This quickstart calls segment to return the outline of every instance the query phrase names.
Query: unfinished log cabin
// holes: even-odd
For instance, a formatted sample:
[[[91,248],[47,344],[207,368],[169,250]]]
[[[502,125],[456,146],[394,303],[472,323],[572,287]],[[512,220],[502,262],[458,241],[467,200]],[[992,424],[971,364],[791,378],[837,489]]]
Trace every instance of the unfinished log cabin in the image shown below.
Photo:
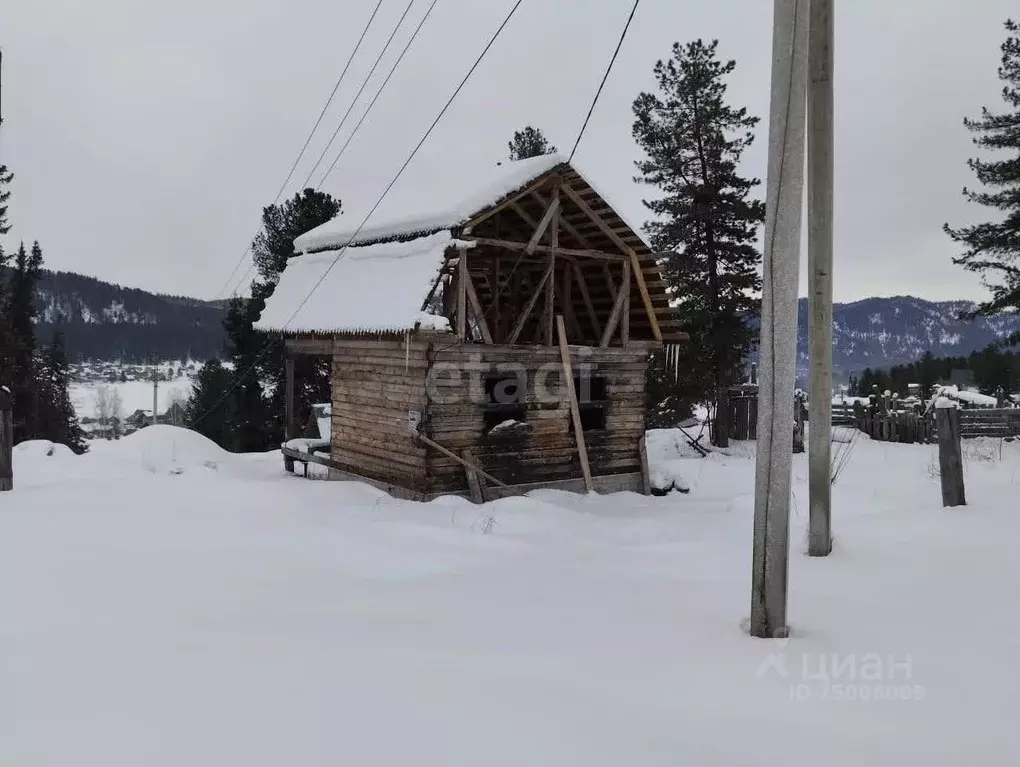
[[[466,173],[471,184],[446,185],[450,195],[430,186],[419,196],[435,210],[421,215],[395,204],[382,207],[357,231],[347,214],[301,236],[257,327],[284,333],[287,355],[318,355],[332,360],[331,434],[318,455],[289,440],[283,448],[287,463],[311,461],[329,466],[331,478],[364,480],[400,497],[425,500],[445,494],[462,494],[478,501],[549,487],[577,490],[649,492],[644,454],[646,369],[650,349],[682,341],[653,252],[596,188],[562,157],[547,155]]]

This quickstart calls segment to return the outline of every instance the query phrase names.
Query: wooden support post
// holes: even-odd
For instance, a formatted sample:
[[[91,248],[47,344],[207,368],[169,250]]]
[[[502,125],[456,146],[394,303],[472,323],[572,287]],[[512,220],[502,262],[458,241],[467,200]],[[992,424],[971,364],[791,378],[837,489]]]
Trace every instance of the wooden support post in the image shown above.
[[[501,315],[499,305],[499,301],[501,293],[501,288],[499,281],[500,258],[497,254],[492,261],[490,275],[490,291],[492,295],[492,303],[489,310],[493,318],[492,331],[494,342],[498,342],[503,338]]]
[[[811,0],[808,52],[809,83],[808,94],[808,233],[809,305],[809,360],[810,374],[809,397],[809,514],[808,555],[827,556],[831,551],[831,448],[832,337],[833,191],[833,0]]]
[[[525,253],[529,254],[533,254],[547,228],[557,216],[559,210],[560,204],[558,193],[553,199],[542,218],[537,229],[533,233],[525,249]]]
[[[466,288],[467,297],[469,302],[484,343],[489,344],[493,344],[493,338],[480,303],[476,290],[469,272],[464,272],[464,281]]]
[[[641,467],[642,481],[642,491],[644,495],[651,495],[651,491],[650,474],[647,456],[646,436],[643,433],[639,440],[639,451]]]
[[[296,438],[295,388],[295,359],[288,355],[285,360],[285,443]],[[285,455],[284,460],[285,468],[289,473],[294,473],[294,459]]]
[[[562,315],[557,315],[556,319],[560,351],[564,374],[565,384],[569,398],[570,411],[579,455],[581,467],[587,492],[593,492],[593,485],[580,415],[576,392],[574,386],[570,354]]]
[[[940,473],[943,507],[966,505],[964,484],[960,424],[960,410],[954,405],[941,406],[936,404],[936,414]]]
[[[558,185],[554,190],[554,195],[549,210],[553,212],[550,227],[550,242],[551,246],[550,261],[553,271],[553,278],[547,281],[546,286],[544,317],[546,321],[545,334],[545,346],[552,346],[554,337],[553,327],[554,321],[555,285],[556,284],[555,273],[557,249],[559,244],[559,208],[560,204],[559,193]]]
[[[624,277],[622,289],[624,298],[623,303],[621,321],[621,345],[625,347],[629,345],[630,339],[631,292],[631,277],[632,271],[629,264],[625,262]]]
[[[603,263],[602,268],[603,274],[607,284],[608,289],[612,299],[615,301],[617,297],[617,290],[608,264]]]
[[[467,249],[460,249],[459,253],[457,279],[457,335],[459,340],[464,341],[467,339],[467,283],[469,279],[467,263]]]
[[[461,453],[465,464],[465,470],[469,492],[472,502],[479,504],[484,503],[484,497],[482,488],[475,465],[475,461],[472,452],[470,448],[464,448]]]
[[[606,327],[600,341],[600,347],[604,348],[608,346],[615,332],[621,316],[625,302],[629,294],[624,286],[629,285],[629,263],[624,261],[623,268],[623,278],[620,289],[615,291],[616,298]]]
[[[568,234],[575,239],[580,246],[585,249],[591,249],[591,242],[564,218],[561,216],[561,225]],[[531,195],[543,208],[547,207],[549,203],[538,191],[532,191]]]
[[[764,231],[763,296],[760,328],[762,357],[760,370],[752,569],[750,635],[767,639],[787,636],[787,602],[790,502],[792,473],[790,432],[795,381],[796,335],[804,159],[804,136],[806,107],[808,3],[803,0],[774,0],[766,212]]]
[[[13,398],[5,387],[0,386],[0,491],[13,491]]]
[[[565,320],[569,330],[578,341],[579,344],[583,341],[584,335],[579,324],[575,311],[574,312],[572,289],[574,281],[570,263],[564,263],[562,274],[561,299]]]

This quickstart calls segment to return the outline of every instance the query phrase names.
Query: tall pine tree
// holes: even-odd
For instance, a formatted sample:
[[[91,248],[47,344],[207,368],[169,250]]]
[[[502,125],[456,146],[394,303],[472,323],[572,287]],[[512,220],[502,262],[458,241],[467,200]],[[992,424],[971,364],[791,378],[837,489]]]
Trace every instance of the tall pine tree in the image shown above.
[[[512,139],[508,144],[509,154],[509,160],[515,161],[553,153],[557,152],[557,148],[549,143],[543,132],[539,129],[529,125],[515,132]]]
[[[341,212],[341,201],[328,194],[310,189],[305,190],[280,204],[263,208],[263,227],[253,244],[253,256],[262,281],[261,286],[253,286],[253,296],[257,297],[252,321],[256,320],[264,306],[264,301],[272,292],[293,250],[293,242],[299,236],[335,218]],[[313,404],[330,401],[331,373],[329,361],[302,356],[295,359],[295,414],[299,424],[305,423],[310,416]],[[278,444],[284,436],[286,395],[285,358],[283,343],[275,343],[266,350],[261,367],[261,378],[271,385],[268,395],[268,416],[266,420],[271,446]],[[260,340],[265,341],[265,334],[259,334]]]
[[[218,359],[211,359],[201,367],[194,381],[190,397],[185,410],[185,420],[190,427],[222,446],[231,444],[233,438],[233,428],[235,417],[233,397],[223,398],[232,384],[231,371],[224,367]]]
[[[70,373],[62,334],[56,331],[51,342],[38,357],[38,384],[40,404],[40,413],[37,437],[67,446],[78,455],[88,451],[88,444],[85,434],[81,427],[69,395]]]
[[[13,395],[15,419],[15,440],[46,439],[68,445],[76,453],[86,452],[87,445],[68,393],[69,371],[62,337],[58,334],[47,348],[38,351],[35,335],[36,293],[43,266],[43,253],[37,241],[28,252],[22,243],[17,252],[7,282],[0,285],[0,384],[6,385]]]
[[[0,235],[7,234],[11,228],[7,218],[8,210],[8,202],[11,196],[11,191],[7,188],[13,180],[13,173],[11,173],[6,165],[0,164]]]
[[[735,61],[721,62],[717,55],[718,40],[707,44],[698,39],[684,46],[674,43],[671,59],[655,64],[658,93],[641,93],[633,102],[633,134],[646,157],[636,163],[639,173],[635,181],[658,188],[659,196],[643,201],[654,217],[644,228],[656,250],[671,253],[660,266],[673,293],[684,329],[691,337],[681,369],[681,390],[702,399],[725,400],[727,387],[742,378],[743,364],[757,337],[746,319],[759,311],[761,256],[755,246],[756,233],[764,218],[764,203],[749,196],[760,181],[739,176],[737,167],[744,151],[752,142],[757,118],[726,104],[726,77],[735,69]],[[726,444],[725,407],[720,407],[713,436],[716,444]]]
[[[200,391],[192,397],[188,410],[188,424],[227,449],[239,452],[261,451],[279,446],[284,433],[285,379],[284,344],[254,327],[293,251],[293,242],[300,235],[334,218],[340,212],[341,202],[329,195],[309,188],[280,204],[264,207],[262,215],[262,227],[252,244],[253,257],[259,277],[251,283],[251,297],[235,297],[230,300],[223,323],[227,334],[225,354],[232,364],[233,376],[225,375],[222,368],[209,361],[203,368]],[[295,369],[297,414],[300,419],[311,411],[311,403],[329,400],[330,382],[328,362],[297,358]],[[226,411],[231,415],[225,421],[222,416]]]
[[[42,256],[38,243],[34,244],[30,253],[22,242],[15,256],[13,272],[10,278],[6,303],[6,323],[8,334],[8,345],[9,373],[15,416],[15,442],[39,437],[40,405],[40,392],[36,376],[34,322],[36,314],[35,299],[36,286],[41,272]]]
[[[985,284],[991,291],[991,299],[979,305],[974,315],[989,315],[1007,311],[1020,311],[1020,266],[1016,263],[1020,252],[1020,26],[1008,19],[1005,24],[1008,35],[1001,47],[1002,55],[998,75],[1003,82],[1002,97],[1008,108],[1004,113],[994,113],[984,106],[980,119],[964,119],[964,126],[975,135],[972,142],[983,149],[1004,152],[1008,155],[1005,159],[993,161],[974,158],[967,162],[979,181],[988,191],[978,192],[965,188],[962,193],[970,201],[1000,212],[1003,216],[997,221],[954,229],[945,223],[944,230],[952,239],[965,247],[964,254],[953,261],[968,270],[981,274]]]

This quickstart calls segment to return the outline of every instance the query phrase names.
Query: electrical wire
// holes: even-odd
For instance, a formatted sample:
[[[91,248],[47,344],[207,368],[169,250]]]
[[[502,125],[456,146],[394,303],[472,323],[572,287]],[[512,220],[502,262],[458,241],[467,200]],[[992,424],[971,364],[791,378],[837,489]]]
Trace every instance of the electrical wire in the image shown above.
[[[312,138],[344,79],[350,66],[375,18],[383,0],[378,1],[341,73],[333,88],[304,144],[274,199],[273,206],[277,203],[281,196],[309,145]],[[257,229],[250,239],[248,244],[221,287],[216,294],[216,298],[220,297],[224,290],[229,284],[251,249],[253,240],[259,234]],[[232,295],[236,295],[237,287],[235,286]]]
[[[641,0],[635,0],[602,80],[597,90],[567,161],[571,162],[581,141],[597,103],[620,51],[639,4]],[[496,299],[500,298],[510,284],[510,279],[522,262],[525,254],[521,252],[515,261],[503,286],[497,289]],[[495,300],[485,312],[485,316],[489,316],[496,304]]]
[[[363,124],[392,77],[394,73],[437,4],[439,0],[432,0],[431,4],[398,57],[364,113],[357,123],[341,149],[323,176],[316,188],[320,189],[334,169]]]
[[[190,424],[192,429],[216,410],[255,368],[272,346],[282,340],[287,327],[305,305],[340,259],[396,183],[433,131],[519,8],[524,0],[517,0],[506,16],[422,137],[355,231],[299,305],[290,316],[276,336],[268,340],[257,355],[255,360],[245,371],[235,378],[234,382],[220,398],[208,409]]]
[[[390,35],[358,90],[329,140],[301,186],[306,188],[311,178],[319,167],[343,126],[353,110],[372,77],[375,71],[403,23],[415,0],[410,0]]]
[[[432,0],[431,4],[389,72],[386,78],[376,93],[369,105],[338,154],[316,187],[317,192],[320,189],[343,155],[386,87],[391,78],[437,4],[439,0]],[[253,262],[234,288],[232,295],[236,295],[238,290],[250,274],[255,266]]]
[[[608,66],[593,100],[568,159],[568,162],[572,161],[583,136],[586,128],[616,60],[639,4],[640,0],[635,0],[616,47]]]

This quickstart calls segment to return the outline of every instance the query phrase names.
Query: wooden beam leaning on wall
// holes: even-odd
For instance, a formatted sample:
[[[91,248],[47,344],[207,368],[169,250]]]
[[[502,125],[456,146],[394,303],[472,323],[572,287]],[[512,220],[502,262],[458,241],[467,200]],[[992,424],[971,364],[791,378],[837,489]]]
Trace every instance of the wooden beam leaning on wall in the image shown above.
[[[658,342],[662,343],[662,335],[648,288],[645,282],[640,262],[634,250],[613,231],[603,218],[592,210],[576,191],[566,184],[561,184],[562,190],[581,211],[627,256],[641,295],[649,321],[654,339]]]
[[[553,198],[547,211],[547,216],[551,215],[551,220],[549,224],[550,232],[550,260],[553,270],[553,276],[546,282],[545,305],[545,311],[547,322],[545,336],[545,346],[552,346],[554,335],[554,309],[556,280],[555,275],[555,265],[559,240],[560,202],[559,185],[553,187]],[[531,242],[535,241],[534,234]]]
[[[574,386],[570,354],[565,332],[563,316],[558,314],[556,319],[560,352],[564,373],[565,384],[568,393],[570,410],[577,446],[582,471],[587,492],[593,492],[593,485],[579,409],[576,392]]]
[[[467,249],[458,249],[459,255],[457,277],[457,298],[456,321],[457,335],[460,341],[465,341],[467,337],[467,283],[470,279],[467,266]]]

